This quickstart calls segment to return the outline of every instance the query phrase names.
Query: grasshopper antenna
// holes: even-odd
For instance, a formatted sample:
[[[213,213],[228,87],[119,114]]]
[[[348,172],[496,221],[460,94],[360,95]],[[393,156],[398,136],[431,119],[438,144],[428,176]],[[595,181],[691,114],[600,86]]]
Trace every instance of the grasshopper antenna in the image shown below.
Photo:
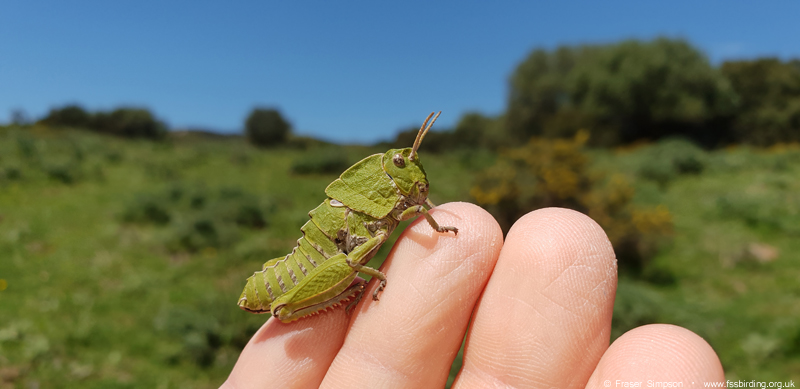
[[[433,118],[429,125],[428,122],[434,114],[432,111],[428,116],[425,121],[422,125],[413,145],[411,154],[409,155],[409,159],[415,158],[418,149],[423,139],[430,129],[438,117],[442,113],[439,111]]]

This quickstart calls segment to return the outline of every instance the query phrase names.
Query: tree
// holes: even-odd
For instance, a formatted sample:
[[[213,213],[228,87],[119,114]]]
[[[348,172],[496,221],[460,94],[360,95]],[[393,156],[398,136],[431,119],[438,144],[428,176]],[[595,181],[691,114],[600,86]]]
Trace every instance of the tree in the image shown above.
[[[775,58],[764,58],[750,61],[731,61],[723,63],[720,70],[730,81],[734,89],[741,97],[741,108],[733,124],[734,139],[741,142],[764,146],[780,142],[800,142],[800,60],[783,62]]]
[[[149,110],[140,108],[118,108],[111,112],[97,112],[93,117],[91,123],[91,128],[96,131],[104,133],[131,138],[140,138],[161,139],[166,135],[167,131],[165,124],[157,120]]]
[[[255,145],[261,147],[266,147],[279,145],[286,142],[291,132],[291,125],[282,116],[278,110],[274,109],[255,108],[250,114],[246,120],[245,125],[245,130],[248,140]]]
[[[577,61],[585,61],[594,52],[599,51],[598,47],[583,46],[575,47],[563,46],[552,52],[541,49],[535,50],[517,67],[510,80],[510,88],[506,122],[510,135],[520,141],[525,142],[532,136],[558,137],[569,136],[578,129],[573,126],[553,126],[551,122],[566,111],[570,111],[570,92],[567,81]],[[562,128],[569,128],[564,134]]]
[[[508,144],[507,134],[504,130],[502,117],[489,117],[477,112],[466,112],[460,119],[453,131],[452,141],[454,147],[459,147],[472,149],[481,148],[495,149],[502,145]]]
[[[524,140],[531,136],[562,137],[574,135],[581,127],[590,131],[592,142],[607,145],[631,142],[640,139],[656,139],[672,135],[683,135],[706,144],[720,143],[727,135],[725,120],[733,115],[737,97],[727,80],[709,64],[703,54],[684,41],[662,38],[647,42],[633,40],[605,46],[562,47],[553,52],[538,50],[531,54],[517,69],[512,77],[508,116],[509,131]]]
[[[86,128],[90,126],[91,116],[85,109],[78,105],[73,104],[58,108],[54,108],[50,110],[47,116],[40,121],[42,123],[48,126],[59,127],[65,127]]]

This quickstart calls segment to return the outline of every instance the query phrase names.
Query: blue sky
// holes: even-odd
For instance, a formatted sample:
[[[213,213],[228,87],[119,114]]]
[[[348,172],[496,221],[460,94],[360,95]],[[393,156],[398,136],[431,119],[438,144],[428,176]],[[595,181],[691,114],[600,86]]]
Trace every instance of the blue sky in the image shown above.
[[[785,59],[800,57],[800,1],[751,2],[730,1],[517,1],[495,2],[455,1],[426,2],[308,1],[281,2],[133,1],[0,1],[0,123],[9,120],[12,109],[23,109],[32,117],[41,117],[52,107],[76,102],[91,110],[127,105],[146,106],[173,128],[192,127],[228,132],[239,131],[248,112],[255,106],[278,107],[298,132],[336,141],[365,143],[391,138],[397,131],[420,123],[431,110],[443,110],[437,128],[453,126],[462,114],[473,109],[490,115],[500,113],[505,105],[508,78],[516,65],[535,47],[554,48],[561,44],[604,43],[628,38],[649,39],[659,36],[683,37],[704,51],[714,64],[726,59],[777,56]]]

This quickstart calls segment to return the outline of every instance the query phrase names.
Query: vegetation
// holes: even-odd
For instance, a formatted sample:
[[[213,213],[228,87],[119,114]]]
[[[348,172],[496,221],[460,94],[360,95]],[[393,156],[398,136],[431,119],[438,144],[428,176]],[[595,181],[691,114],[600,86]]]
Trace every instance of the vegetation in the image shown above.
[[[499,222],[504,231],[508,231],[515,221],[531,210],[547,207],[558,207],[574,209],[590,216],[602,226],[614,247],[621,269],[639,273],[646,268],[646,262],[655,252],[659,243],[663,242],[672,232],[672,214],[662,205],[652,208],[634,207],[632,203],[635,191],[629,182],[621,175],[615,175],[608,179],[589,170],[590,158],[582,148],[588,139],[588,133],[580,132],[571,139],[556,139],[532,138],[526,146],[505,150],[500,156],[496,164],[478,173],[470,192],[476,203],[490,211]]]
[[[506,231],[520,215],[545,206],[569,207],[588,214],[604,227],[621,262],[612,328],[612,340],[635,326],[656,322],[675,323],[698,333],[716,349],[730,379],[800,380],[800,309],[796,303],[800,273],[800,118],[800,64],[767,59],[729,62],[714,69],[699,51],[680,39],[536,50],[513,72],[508,109],[494,118],[474,112],[464,115],[454,128],[429,133],[421,148],[434,202],[473,200],[492,212]],[[195,132],[172,133],[147,110],[128,108],[92,113],[74,105],[55,109],[33,125],[20,114],[14,125],[0,126],[0,371],[0,387],[216,387],[226,378],[243,346],[267,317],[244,313],[234,304],[248,273],[293,247],[308,213],[324,199],[324,189],[344,168],[370,154],[412,144],[418,128],[401,132],[394,141],[374,147],[338,146],[292,134],[290,124],[274,109],[255,109],[245,123],[247,138]],[[376,268],[394,244],[396,233],[369,264]],[[461,364],[461,352],[451,368],[455,375]]]
[[[657,139],[669,135],[683,135],[712,145],[721,139],[715,133],[716,122],[732,114],[735,107],[736,97],[729,83],[716,69],[712,68],[703,55],[684,41],[660,38],[650,42],[630,41],[604,46],[590,46],[560,49],[550,53],[540,50],[534,51],[517,69],[512,78],[508,114],[508,128],[519,138],[542,135],[551,137],[570,136],[578,129],[584,128],[590,131],[596,144],[613,145],[643,139]]]
[[[164,123],[156,119],[149,110],[141,108],[119,108],[110,112],[100,111],[93,113],[88,112],[78,105],[68,105],[61,108],[51,109],[48,115],[40,120],[39,124],[57,128],[84,128],[99,132],[123,137],[134,138],[163,139],[167,133],[167,128]]]
[[[531,137],[570,138],[582,129],[590,133],[589,143],[593,146],[617,146],[677,137],[690,140],[704,148],[720,148],[734,143],[763,146],[800,141],[800,60],[782,61],[772,58],[726,62],[714,68],[701,51],[682,40],[660,38],[650,41],[626,41],[605,45],[563,46],[553,50],[536,49],[517,66],[509,80],[508,106],[498,117],[487,117],[475,112],[465,114],[456,127],[431,133],[426,152],[438,152],[462,148],[486,148],[494,150],[526,143]],[[391,144],[405,144],[415,134],[413,128],[400,133]]]
[[[262,147],[279,146],[287,141],[291,131],[291,126],[276,109],[270,109],[256,108],[250,114],[246,120],[245,125],[245,133],[249,141],[256,146]]]
[[[785,62],[771,58],[748,61],[735,61],[724,63],[721,68],[722,73],[727,77],[740,97],[740,111],[733,124],[734,138],[741,142],[764,146],[782,142],[800,142],[800,60]]]
[[[244,313],[234,304],[246,276],[265,261],[291,248],[308,211],[321,202],[324,188],[338,173],[294,174],[291,169],[308,151],[278,148],[266,154],[244,144],[242,139],[178,139],[167,142],[131,141],[78,131],[7,127],[0,129],[0,272],[5,288],[0,294],[3,316],[0,327],[0,382],[19,385],[94,387],[216,387],[225,379],[244,344],[267,317]],[[789,145],[761,151],[743,147],[707,152],[675,140],[614,150],[586,150],[581,137],[560,141],[536,140],[497,159],[491,152],[457,151],[424,156],[435,202],[469,199],[475,172],[524,157],[521,151],[529,147],[536,151],[516,174],[556,178],[540,169],[555,169],[578,180],[533,181],[532,197],[549,196],[554,203],[538,202],[528,206],[575,204],[608,212],[616,196],[627,216],[611,222],[647,230],[671,220],[673,234],[643,262],[641,271],[622,271],[615,309],[613,337],[637,325],[660,321],[685,326],[707,339],[718,352],[730,378],[788,379],[797,378],[799,325],[795,299],[800,268],[798,239],[800,220],[800,188],[795,178],[800,174],[800,147]],[[650,178],[643,167],[672,154],[672,172],[666,186]],[[384,149],[339,147],[349,162]],[[74,178],[66,182],[51,176],[50,166],[60,166]],[[389,242],[374,261],[383,259],[394,242]],[[634,210],[651,210],[641,216],[635,217]]]

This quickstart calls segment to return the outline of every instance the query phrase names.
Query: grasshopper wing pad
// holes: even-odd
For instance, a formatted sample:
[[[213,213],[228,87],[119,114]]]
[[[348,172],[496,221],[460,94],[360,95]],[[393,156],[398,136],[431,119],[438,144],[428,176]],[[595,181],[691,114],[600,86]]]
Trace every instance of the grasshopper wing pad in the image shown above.
[[[364,213],[379,219],[386,217],[394,208],[397,197],[392,180],[385,172],[382,165],[382,154],[375,154],[360,161],[345,171],[340,178],[333,181],[325,190],[329,197],[340,201],[348,207],[356,211]]]
[[[328,258],[339,253],[339,249],[312,220],[310,220],[300,228],[304,235],[303,239],[307,241],[311,245],[322,255],[326,258]]]
[[[330,199],[326,199],[321,205],[309,212],[309,215],[316,226],[331,240],[337,239],[338,231],[344,228],[346,221],[346,208],[341,206],[339,207],[330,206]]]

